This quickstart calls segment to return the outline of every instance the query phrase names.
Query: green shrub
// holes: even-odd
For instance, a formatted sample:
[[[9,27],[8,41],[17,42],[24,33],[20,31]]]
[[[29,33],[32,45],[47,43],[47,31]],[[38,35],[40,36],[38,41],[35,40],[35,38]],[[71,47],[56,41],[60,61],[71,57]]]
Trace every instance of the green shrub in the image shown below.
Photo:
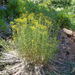
[[[18,17],[24,13],[28,12],[31,13],[43,13],[48,16],[54,13],[52,12],[53,10],[52,9],[47,7],[47,3],[49,2],[44,3],[46,2],[42,3],[39,3],[39,4],[35,2],[35,4],[33,1],[29,0],[9,0],[8,3],[8,7],[7,5],[8,9],[7,7],[8,11],[7,9],[7,15],[10,15],[17,18]]]
[[[0,18],[4,18],[5,14],[5,10],[0,10],[0,15],[1,13]]]
[[[8,41],[9,40],[6,41],[0,37],[0,57],[2,57],[3,53],[3,52],[7,52],[11,50],[11,51],[14,50],[13,43]]]
[[[50,20],[47,16],[45,16],[42,14],[41,13],[36,15],[37,14],[31,13],[33,14],[23,14],[23,16],[19,18],[14,20],[15,21],[10,23],[13,24],[12,27],[14,33],[13,36],[14,34],[13,40],[14,38],[15,45],[20,55],[28,61],[32,62],[36,64],[42,64],[46,63],[49,59],[52,59],[57,50],[57,42],[55,36],[54,38],[50,38],[49,32],[50,30],[48,29],[52,26],[51,22],[51,18]]]
[[[61,7],[59,8],[63,7],[65,8],[66,7],[71,6],[71,4],[72,0],[51,0],[52,4],[53,7],[54,5],[55,9],[57,7]]]
[[[75,15],[72,11],[68,16],[69,19],[71,23],[69,27],[69,29],[74,30],[75,30]]]
[[[65,28],[63,27],[69,28],[71,26],[71,22],[67,14],[63,13],[63,11],[60,11],[57,16],[57,25],[58,23],[60,28]]]
[[[7,29],[7,25],[6,25],[4,20],[2,19],[0,19],[0,32],[5,32]]]
[[[12,17],[16,18],[21,14],[22,14],[24,10],[24,6],[25,2],[24,0],[9,0],[8,2],[7,11],[6,12],[8,16],[14,16]]]

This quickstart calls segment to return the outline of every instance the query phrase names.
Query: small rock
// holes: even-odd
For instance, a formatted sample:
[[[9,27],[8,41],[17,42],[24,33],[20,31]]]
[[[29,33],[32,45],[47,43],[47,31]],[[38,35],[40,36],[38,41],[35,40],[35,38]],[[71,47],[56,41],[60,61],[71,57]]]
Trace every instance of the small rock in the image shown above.
[[[66,34],[71,35],[72,35],[73,32],[72,31],[65,28],[63,28],[63,30]]]

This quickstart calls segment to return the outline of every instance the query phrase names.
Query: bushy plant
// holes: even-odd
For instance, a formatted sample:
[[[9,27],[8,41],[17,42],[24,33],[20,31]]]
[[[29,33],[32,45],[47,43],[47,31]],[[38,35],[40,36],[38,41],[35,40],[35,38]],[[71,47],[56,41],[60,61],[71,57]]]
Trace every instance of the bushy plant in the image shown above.
[[[13,36],[14,34],[13,40],[14,38],[15,45],[20,55],[28,61],[32,62],[36,64],[42,64],[46,63],[49,59],[52,59],[57,50],[57,44],[56,37],[52,38],[50,37],[49,33],[52,26],[51,19],[50,19],[46,16],[45,16],[42,14],[41,13],[36,15],[37,14],[31,13],[33,14],[23,14],[23,16],[19,18],[14,20],[14,22],[11,22],[13,31],[14,32]]]
[[[51,11],[53,11],[50,7],[49,9],[47,5],[50,1],[49,0],[42,3],[38,3],[30,0],[9,0],[8,3],[7,9],[9,10],[6,11],[8,16],[12,16],[18,18],[16,17],[22,16],[20,15],[27,12],[32,13],[44,13],[44,14],[49,16],[50,15],[54,13]],[[50,13],[51,14],[49,14],[49,13]]]
[[[71,4],[72,0],[63,0],[65,1],[61,0],[51,0],[52,4],[52,6],[56,7],[54,8],[59,7],[61,8],[62,7],[66,8],[65,7],[71,6]]]
[[[8,3],[7,9],[6,12],[8,16],[14,16],[12,17],[16,18],[21,14],[22,14],[24,10],[24,6],[25,2],[24,0],[9,0]]]
[[[10,39],[6,40],[0,37],[0,53],[12,51],[15,49],[13,41]]]
[[[2,53],[4,51],[9,51],[11,48],[9,42],[5,41],[4,39],[0,38],[0,46],[1,46],[5,49],[2,49]],[[13,47],[12,46],[12,48],[13,48]]]
[[[0,19],[0,32],[5,32],[7,29],[7,27],[4,20],[2,19]]]
[[[71,26],[71,22],[67,14],[63,13],[63,11],[60,11],[57,16],[57,23],[58,23],[60,28],[65,28],[63,27],[69,28]]]

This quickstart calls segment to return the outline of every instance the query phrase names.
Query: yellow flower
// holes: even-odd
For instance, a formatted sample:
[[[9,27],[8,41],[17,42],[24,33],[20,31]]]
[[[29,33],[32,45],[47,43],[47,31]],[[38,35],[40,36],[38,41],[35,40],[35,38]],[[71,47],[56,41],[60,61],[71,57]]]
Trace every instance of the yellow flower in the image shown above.
[[[26,22],[27,20],[27,18],[25,18],[24,17],[23,22]]]
[[[38,20],[35,20],[34,19],[33,24],[37,25],[38,24]]]
[[[21,18],[22,17],[23,18],[27,16],[27,14],[22,14]]]
[[[13,23],[15,22],[10,22],[11,25],[15,24]]]
[[[31,29],[33,30],[37,29],[33,26],[31,26]]]
[[[29,19],[33,20],[34,18],[34,13],[33,13],[29,15],[28,18]]]
[[[17,22],[23,23],[24,21],[20,18],[14,20]]]
[[[46,26],[39,24],[35,27],[37,27],[41,29],[47,29],[47,26]]]
[[[15,25],[10,26],[14,29],[18,28],[15,26],[17,25]]]

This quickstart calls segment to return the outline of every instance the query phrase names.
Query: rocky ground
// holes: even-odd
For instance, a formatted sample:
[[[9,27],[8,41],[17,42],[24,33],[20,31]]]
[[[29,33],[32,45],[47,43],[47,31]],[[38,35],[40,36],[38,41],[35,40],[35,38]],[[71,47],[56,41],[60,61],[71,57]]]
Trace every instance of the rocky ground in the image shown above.
[[[4,52],[1,51],[2,47],[0,47],[0,55],[2,55],[2,57],[0,59],[0,75],[75,75],[75,43],[74,36],[70,35],[67,34],[63,32],[63,31],[62,29],[59,33],[58,38],[59,41],[60,39],[59,49],[60,49],[58,53],[57,55],[56,53],[56,58],[54,60],[50,60],[48,63],[43,66],[36,66],[32,64],[25,61],[25,63],[20,57],[19,58],[17,53],[16,51]]]
[[[53,74],[45,74],[48,75],[75,75],[75,36],[65,33],[62,29],[59,33],[58,38],[59,41],[60,39],[59,48],[59,53],[57,54],[55,59],[50,62],[49,63],[48,68],[49,67],[51,67],[49,65],[52,64],[52,72]],[[73,34],[75,34],[74,31]],[[49,71],[51,71],[50,69]],[[69,34],[69,31],[68,32]],[[55,73],[53,73],[53,72],[54,72]]]
[[[17,56],[17,52],[16,51],[12,51],[7,53],[2,53],[3,57],[2,55],[2,58],[0,58],[0,75],[43,75],[41,74],[42,71],[43,74],[44,75],[45,75],[43,72],[42,70],[41,72],[41,66],[34,66],[33,64],[29,63],[28,64],[25,60],[25,62],[22,60],[20,60],[22,59]]]

